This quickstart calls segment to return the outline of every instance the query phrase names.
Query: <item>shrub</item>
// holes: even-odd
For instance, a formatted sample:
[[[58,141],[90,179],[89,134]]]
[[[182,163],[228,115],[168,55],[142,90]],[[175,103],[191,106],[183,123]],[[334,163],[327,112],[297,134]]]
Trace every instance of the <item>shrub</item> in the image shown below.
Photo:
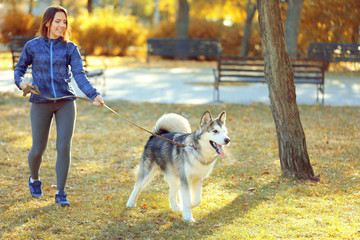
[[[131,46],[140,46],[145,44],[145,41],[147,32],[141,25],[137,23],[137,18],[133,16],[125,16],[119,15],[106,9],[98,9],[92,14],[84,13],[75,19],[72,24],[72,32],[71,39],[76,42],[89,54],[104,55],[125,56]]]
[[[3,25],[1,32],[1,42],[5,44],[9,43],[12,36],[35,36],[40,24],[41,18],[19,12],[11,12],[6,15],[5,14]]]

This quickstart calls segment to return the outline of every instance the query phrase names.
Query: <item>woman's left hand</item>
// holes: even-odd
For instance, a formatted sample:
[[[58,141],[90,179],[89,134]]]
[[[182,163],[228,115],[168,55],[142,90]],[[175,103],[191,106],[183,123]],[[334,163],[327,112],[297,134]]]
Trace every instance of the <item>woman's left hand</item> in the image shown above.
[[[104,106],[105,103],[104,102],[103,98],[99,95],[98,95],[94,98],[93,103],[93,105],[100,107]]]

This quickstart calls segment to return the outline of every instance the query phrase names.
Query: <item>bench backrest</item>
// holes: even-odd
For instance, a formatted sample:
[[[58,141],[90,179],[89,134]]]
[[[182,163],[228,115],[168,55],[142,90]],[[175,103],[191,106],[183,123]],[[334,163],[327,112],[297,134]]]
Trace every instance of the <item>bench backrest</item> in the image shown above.
[[[19,59],[23,48],[26,43],[27,42],[35,37],[23,36],[18,36],[16,37],[11,37],[10,46],[10,48],[12,55],[13,69],[15,69],[15,67]]]
[[[265,82],[264,69],[265,64],[263,58],[248,57],[222,56],[218,58],[218,64],[217,69],[218,71],[219,81],[226,82],[234,81],[255,82]],[[324,84],[324,69],[325,71],[324,61],[320,59],[292,59],[291,62],[293,68],[294,74],[294,79],[296,83],[315,83]]]
[[[174,56],[188,56],[192,57],[201,56],[217,56],[220,52],[220,47],[219,43],[217,39],[148,39],[147,41],[148,51],[148,55],[173,57]]]
[[[14,70],[19,59],[23,48],[26,43],[27,42],[35,37],[23,36],[18,36],[16,37],[12,37],[11,40],[10,45],[12,56],[13,64],[13,68]],[[83,52],[79,46],[79,50],[81,51],[81,57],[83,61],[83,63],[85,70],[88,66],[87,61],[87,55],[84,51]]]
[[[338,62],[342,61],[349,62],[359,62],[360,60],[360,44],[347,44],[329,43],[325,43],[313,42],[309,44],[308,53],[308,57],[310,58],[323,59],[327,61],[328,62]]]

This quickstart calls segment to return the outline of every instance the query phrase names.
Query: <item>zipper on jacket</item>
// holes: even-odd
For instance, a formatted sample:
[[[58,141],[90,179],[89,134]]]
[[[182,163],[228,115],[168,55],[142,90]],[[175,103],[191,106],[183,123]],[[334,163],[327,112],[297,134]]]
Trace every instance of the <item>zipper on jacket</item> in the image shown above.
[[[55,98],[57,97],[56,94],[54,82],[53,75],[53,51],[52,47],[53,45],[53,41],[50,40],[50,69],[51,81],[54,97]]]

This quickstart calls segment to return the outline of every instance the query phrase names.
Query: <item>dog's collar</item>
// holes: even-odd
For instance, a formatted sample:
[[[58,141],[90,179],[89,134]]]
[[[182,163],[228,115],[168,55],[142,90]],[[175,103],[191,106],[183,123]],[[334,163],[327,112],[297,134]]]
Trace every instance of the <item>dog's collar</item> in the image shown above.
[[[186,146],[191,148],[197,152],[201,157],[200,158],[196,157],[197,160],[203,165],[209,165],[213,163],[215,160],[216,162],[217,156],[217,155],[213,158],[214,159],[208,162],[202,160],[202,154],[199,152],[197,147],[193,144],[189,145],[191,144],[187,144]]]

